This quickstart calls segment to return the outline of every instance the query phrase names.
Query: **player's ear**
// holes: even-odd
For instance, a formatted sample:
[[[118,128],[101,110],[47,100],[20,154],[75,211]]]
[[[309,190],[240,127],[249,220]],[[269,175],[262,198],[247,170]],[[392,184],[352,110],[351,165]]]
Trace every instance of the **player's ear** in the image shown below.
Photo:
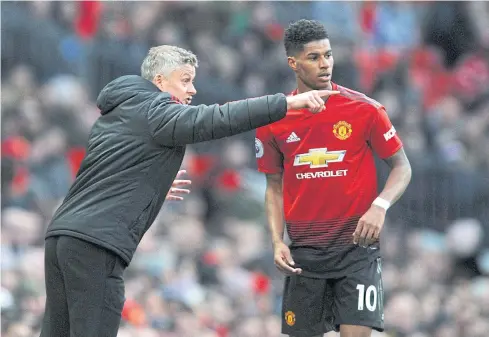
[[[295,58],[296,57],[290,56],[287,58],[289,67],[294,71],[298,70],[297,69],[297,62]]]

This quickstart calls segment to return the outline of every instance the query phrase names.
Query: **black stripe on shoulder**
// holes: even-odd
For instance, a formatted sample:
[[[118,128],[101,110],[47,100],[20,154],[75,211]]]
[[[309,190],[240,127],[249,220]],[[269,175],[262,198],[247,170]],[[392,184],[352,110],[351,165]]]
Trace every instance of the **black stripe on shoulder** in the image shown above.
[[[337,85],[339,92],[340,90],[340,95],[350,100],[368,104],[372,106],[376,109],[380,109],[384,106],[379,102],[373,99],[362,93]]]

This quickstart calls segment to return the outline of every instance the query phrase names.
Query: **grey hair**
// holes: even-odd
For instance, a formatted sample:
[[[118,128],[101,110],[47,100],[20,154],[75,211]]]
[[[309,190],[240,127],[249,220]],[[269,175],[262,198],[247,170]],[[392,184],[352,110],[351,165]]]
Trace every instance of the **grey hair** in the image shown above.
[[[189,51],[179,47],[168,45],[163,45],[150,48],[150,49],[141,66],[141,76],[151,82],[157,74],[161,74],[167,78],[175,69],[187,64],[197,68],[198,66],[198,61],[196,55]]]

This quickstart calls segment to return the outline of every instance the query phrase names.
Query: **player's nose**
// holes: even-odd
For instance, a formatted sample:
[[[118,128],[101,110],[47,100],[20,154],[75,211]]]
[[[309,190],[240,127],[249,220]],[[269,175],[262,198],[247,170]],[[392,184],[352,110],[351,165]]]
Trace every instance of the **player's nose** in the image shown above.
[[[326,69],[330,68],[330,62],[327,58],[323,56],[320,60],[319,65],[321,69]]]

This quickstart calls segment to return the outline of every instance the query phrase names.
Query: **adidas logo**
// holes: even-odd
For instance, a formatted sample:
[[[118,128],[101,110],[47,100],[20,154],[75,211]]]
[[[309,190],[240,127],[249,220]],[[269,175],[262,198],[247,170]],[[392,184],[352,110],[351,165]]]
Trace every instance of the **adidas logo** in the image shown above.
[[[295,132],[292,132],[289,136],[286,141],[286,143],[290,143],[300,141],[301,139],[297,136]]]

